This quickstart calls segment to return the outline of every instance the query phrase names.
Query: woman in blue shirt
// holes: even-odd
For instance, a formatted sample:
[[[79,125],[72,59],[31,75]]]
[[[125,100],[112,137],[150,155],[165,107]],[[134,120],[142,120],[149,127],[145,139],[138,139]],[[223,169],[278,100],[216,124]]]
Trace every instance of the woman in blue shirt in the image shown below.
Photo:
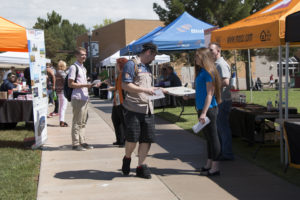
[[[199,122],[204,123],[206,116],[210,119],[210,123],[202,129],[205,137],[206,137],[207,143],[207,150],[208,158],[205,166],[200,169],[200,175],[211,176],[220,175],[218,159],[220,152],[220,143],[217,131],[217,126],[216,122],[218,110],[217,104],[221,102],[221,92],[220,88],[221,84],[218,72],[215,66],[213,58],[211,53],[208,48],[201,48],[196,51],[195,58],[195,88],[196,92],[195,96]]]

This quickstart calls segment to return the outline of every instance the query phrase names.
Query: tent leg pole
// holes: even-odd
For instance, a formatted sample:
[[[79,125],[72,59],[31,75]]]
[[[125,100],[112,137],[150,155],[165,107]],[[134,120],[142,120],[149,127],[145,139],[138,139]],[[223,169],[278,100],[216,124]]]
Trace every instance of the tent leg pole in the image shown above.
[[[279,46],[279,53],[278,57],[279,61],[279,89],[279,106],[280,130],[280,158],[281,164],[284,164],[284,156],[283,147],[284,149],[283,142],[283,120],[282,103],[282,48],[283,47]],[[275,87],[276,89],[276,84]]]
[[[288,118],[288,91],[289,75],[289,44],[287,41],[286,46],[286,53],[285,60],[286,58],[285,69],[285,120],[289,119]]]
[[[239,81],[238,76],[237,63],[237,59],[236,50],[234,50],[234,59],[235,65],[236,79],[236,84],[237,88],[235,88],[239,90]]]
[[[253,88],[252,83],[252,77],[251,62],[250,49],[248,49],[248,57],[249,71],[250,86],[250,100],[251,104],[253,101],[252,86]]]
[[[288,94],[289,78],[289,42],[286,42],[286,55],[285,72],[285,120],[289,119],[288,118]],[[285,139],[285,163],[283,164],[287,165],[288,161],[288,149],[287,142]]]

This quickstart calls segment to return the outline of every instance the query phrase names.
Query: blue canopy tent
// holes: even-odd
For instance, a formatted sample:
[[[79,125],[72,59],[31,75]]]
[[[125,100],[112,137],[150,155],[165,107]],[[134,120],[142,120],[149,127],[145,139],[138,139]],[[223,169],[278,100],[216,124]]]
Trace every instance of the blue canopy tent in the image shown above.
[[[185,11],[184,13],[171,23],[167,26],[155,32],[153,31],[146,36],[148,37],[144,37],[131,44],[130,51],[128,51],[128,54],[123,54],[121,49],[121,55],[136,54],[140,52],[144,43],[151,42],[157,45],[159,51],[171,51],[188,50],[197,49],[204,46],[204,30],[209,29],[215,27],[212,25],[204,22],[195,18]],[[127,46],[125,49],[129,49]]]

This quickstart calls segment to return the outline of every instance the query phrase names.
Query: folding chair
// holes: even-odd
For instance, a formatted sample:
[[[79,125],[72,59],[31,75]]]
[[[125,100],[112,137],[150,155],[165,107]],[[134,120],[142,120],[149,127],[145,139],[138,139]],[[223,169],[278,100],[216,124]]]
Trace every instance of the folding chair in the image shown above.
[[[300,169],[300,126],[300,122],[284,121],[283,127],[284,129],[284,138],[286,141],[288,148],[288,161],[289,161],[285,167],[285,173],[287,170],[288,166]]]

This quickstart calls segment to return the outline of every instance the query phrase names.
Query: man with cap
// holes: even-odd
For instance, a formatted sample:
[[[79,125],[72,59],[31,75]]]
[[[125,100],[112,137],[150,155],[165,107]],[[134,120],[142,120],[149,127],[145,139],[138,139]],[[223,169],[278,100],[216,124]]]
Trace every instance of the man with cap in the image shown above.
[[[155,88],[151,86],[152,80],[152,73],[149,64],[154,60],[157,53],[157,46],[151,43],[147,43],[143,45],[142,50],[136,58],[127,62],[123,68],[122,77],[123,82],[122,87],[127,93],[123,102],[125,123],[126,124],[125,135],[125,155],[123,159],[122,171],[124,175],[128,175],[130,171],[131,156],[136,146],[137,142],[139,142],[138,155],[138,165],[136,169],[136,176],[143,178],[150,179],[151,175],[147,165],[144,164],[145,160],[150,149],[151,143],[155,142],[154,125],[154,114],[152,101],[147,98],[151,95],[154,95]]]

